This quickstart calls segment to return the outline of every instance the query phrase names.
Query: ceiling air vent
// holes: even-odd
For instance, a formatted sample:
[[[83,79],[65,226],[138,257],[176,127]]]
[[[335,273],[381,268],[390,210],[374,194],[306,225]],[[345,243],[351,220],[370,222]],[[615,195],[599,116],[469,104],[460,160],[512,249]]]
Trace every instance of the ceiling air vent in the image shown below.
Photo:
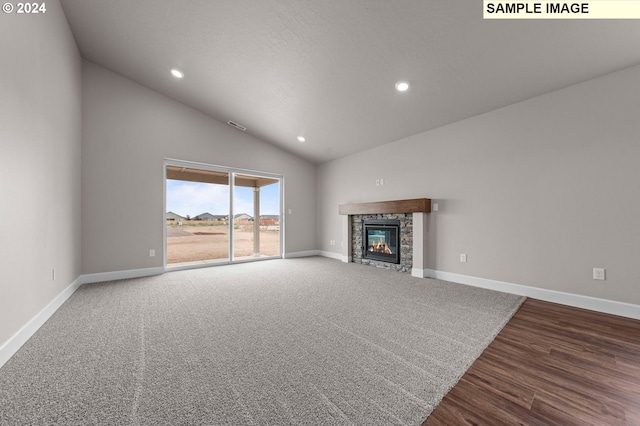
[[[232,121],[228,121],[227,124],[240,130],[244,132],[245,130],[246,132],[247,128],[239,124]]]

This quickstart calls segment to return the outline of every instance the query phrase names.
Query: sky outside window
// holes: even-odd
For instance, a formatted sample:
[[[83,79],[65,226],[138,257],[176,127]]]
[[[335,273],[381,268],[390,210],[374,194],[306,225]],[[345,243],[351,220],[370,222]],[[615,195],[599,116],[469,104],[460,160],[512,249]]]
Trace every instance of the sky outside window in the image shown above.
[[[203,213],[209,213],[215,215],[229,215],[229,185],[224,185],[166,179],[166,210],[184,217],[188,216],[193,217]],[[280,215],[280,210],[279,196],[280,198],[279,183],[277,183],[260,188],[260,215]],[[253,216],[253,188],[235,186],[234,205],[235,214],[246,213]]]

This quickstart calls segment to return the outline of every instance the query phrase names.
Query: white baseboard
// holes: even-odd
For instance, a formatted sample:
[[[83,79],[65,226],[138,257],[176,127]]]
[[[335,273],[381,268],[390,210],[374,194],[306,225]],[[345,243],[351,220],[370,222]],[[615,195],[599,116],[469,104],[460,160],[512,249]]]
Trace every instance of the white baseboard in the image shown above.
[[[66,288],[48,304],[34,317],[22,327],[0,347],[0,367],[2,367],[32,336],[55,312],[82,284],[80,277]]]
[[[318,256],[321,252],[317,250],[310,250],[308,251],[295,252],[285,253],[283,258],[287,259],[305,257]]]
[[[440,279],[473,286],[515,294],[555,303],[636,319],[640,319],[640,305],[636,305],[617,301],[539,288],[482,278],[434,270],[426,269],[424,270],[412,270],[412,275],[422,277]]]
[[[81,284],[95,283],[100,282],[142,277],[163,274],[166,270],[162,267],[156,267],[150,268],[137,269],[118,271],[99,273],[85,274],[80,276]]]
[[[319,251],[318,255],[329,258],[342,261],[343,262],[348,262],[348,261],[347,257],[337,253],[325,251]]]

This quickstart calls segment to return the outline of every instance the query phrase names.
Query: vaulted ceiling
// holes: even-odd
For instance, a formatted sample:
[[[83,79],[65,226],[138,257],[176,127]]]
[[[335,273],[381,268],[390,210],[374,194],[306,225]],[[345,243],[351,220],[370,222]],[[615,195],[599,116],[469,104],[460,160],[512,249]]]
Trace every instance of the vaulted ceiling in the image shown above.
[[[231,120],[247,128],[246,132],[318,164],[470,117],[636,64],[640,63],[640,20],[482,20],[482,1],[416,0],[60,0],[83,57],[224,122]],[[410,81],[410,90],[401,94],[393,87],[398,80]],[[173,67],[184,72],[184,79],[177,79],[169,73]]]

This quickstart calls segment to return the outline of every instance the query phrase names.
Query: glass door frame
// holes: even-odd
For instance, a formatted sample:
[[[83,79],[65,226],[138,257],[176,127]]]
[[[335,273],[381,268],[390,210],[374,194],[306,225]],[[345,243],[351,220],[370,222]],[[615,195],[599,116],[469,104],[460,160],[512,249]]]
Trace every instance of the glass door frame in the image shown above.
[[[172,271],[184,269],[190,269],[214,266],[274,259],[284,258],[284,230],[285,226],[284,219],[284,176],[272,173],[214,165],[205,163],[194,162],[168,158],[163,159],[163,265],[165,271]],[[228,174],[229,184],[229,221],[228,261],[190,265],[181,265],[171,266],[167,264],[167,202],[166,198],[167,176],[167,166],[172,166],[209,171],[223,172]],[[234,201],[235,179],[236,175],[246,175],[263,178],[278,180],[279,184],[279,255],[259,257],[234,259]],[[258,216],[257,220],[259,225],[260,218]]]

